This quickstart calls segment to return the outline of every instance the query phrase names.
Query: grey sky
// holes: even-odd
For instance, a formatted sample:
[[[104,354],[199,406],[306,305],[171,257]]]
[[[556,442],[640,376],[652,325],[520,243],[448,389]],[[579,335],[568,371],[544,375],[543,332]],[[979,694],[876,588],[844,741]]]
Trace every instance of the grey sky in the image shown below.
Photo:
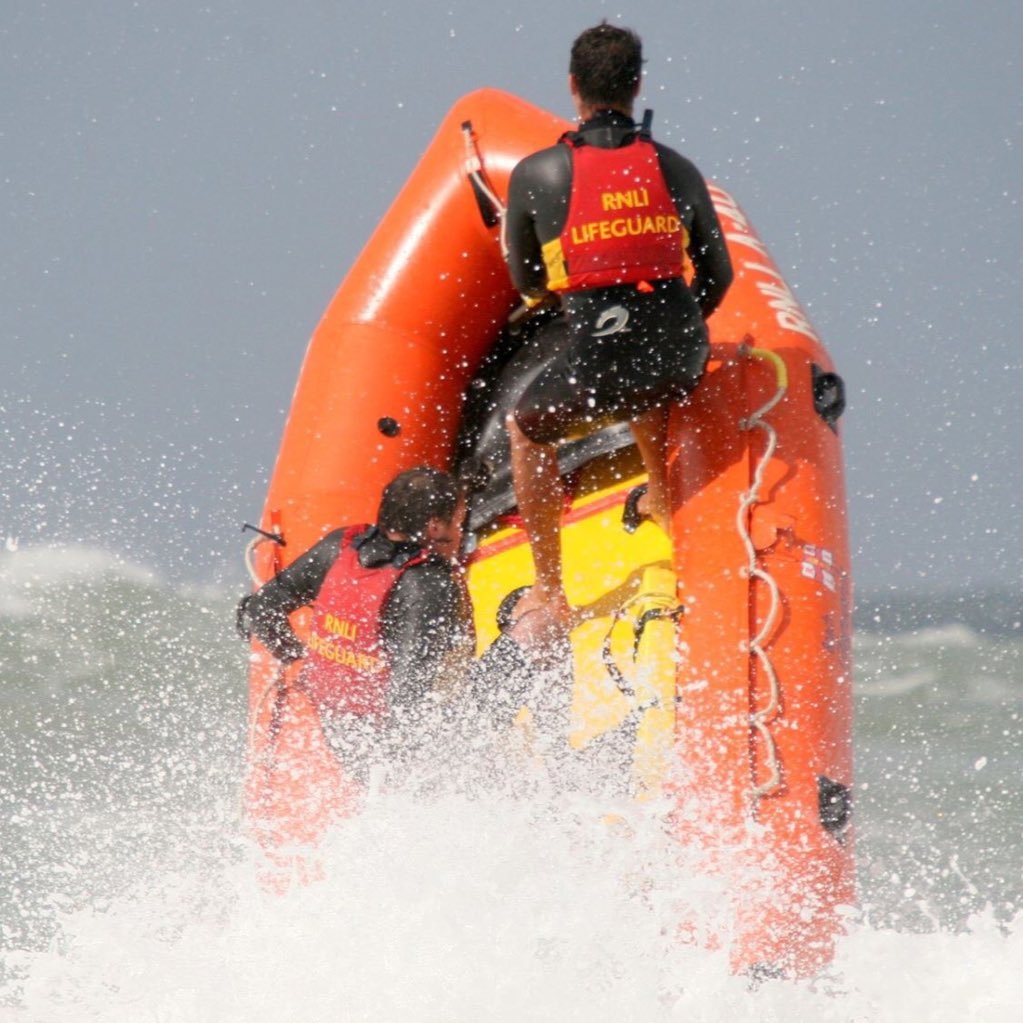
[[[306,340],[336,287],[455,98],[482,85],[499,86],[567,117],[566,52],[576,32],[606,16],[643,34],[648,58],[643,104],[654,107],[656,131],[738,198],[827,343],[850,391],[845,436],[856,579],[861,589],[1019,583],[1023,561],[1023,431],[1018,427],[1022,270],[1023,4],[1002,0],[897,0],[619,4],[523,1],[500,9],[472,0],[355,4],[237,0],[44,4],[8,0],[0,30],[0,346],[0,534],[28,544],[75,541],[107,547],[180,578],[240,578],[241,521],[257,519]]]

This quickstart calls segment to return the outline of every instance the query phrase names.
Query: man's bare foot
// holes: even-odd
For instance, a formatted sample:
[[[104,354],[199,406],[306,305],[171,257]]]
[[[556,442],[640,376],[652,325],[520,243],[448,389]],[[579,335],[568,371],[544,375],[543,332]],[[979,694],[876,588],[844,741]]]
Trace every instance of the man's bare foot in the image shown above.
[[[639,508],[640,514],[657,525],[670,539],[671,536],[671,528],[670,519],[661,511],[652,507],[648,496],[639,502]]]

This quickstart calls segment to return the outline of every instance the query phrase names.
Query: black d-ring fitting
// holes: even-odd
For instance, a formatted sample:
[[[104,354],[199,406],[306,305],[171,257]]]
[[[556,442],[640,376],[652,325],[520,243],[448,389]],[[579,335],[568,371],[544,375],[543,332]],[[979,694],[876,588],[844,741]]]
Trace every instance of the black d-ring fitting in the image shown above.
[[[844,381],[838,374],[824,370],[814,363],[812,367],[812,384],[814,407],[816,412],[829,427],[837,432],[836,423],[845,410],[846,404]]]

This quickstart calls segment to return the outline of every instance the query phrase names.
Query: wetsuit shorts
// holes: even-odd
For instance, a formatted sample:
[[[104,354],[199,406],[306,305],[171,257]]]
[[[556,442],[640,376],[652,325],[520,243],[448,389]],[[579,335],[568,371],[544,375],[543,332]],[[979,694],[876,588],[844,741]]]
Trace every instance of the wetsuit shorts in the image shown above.
[[[589,434],[611,423],[627,421],[647,411],[686,397],[697,386],[707,363],[709,348],[706,327],[688,288],[682,280],[656,281],[652,292],[640,292],[633,286],[618,286],[575,293],[568,296],[568,316],[553,321],[537,334],[522,358],[542,361],[515,405],[515,421],[532,442],[548,444]]]

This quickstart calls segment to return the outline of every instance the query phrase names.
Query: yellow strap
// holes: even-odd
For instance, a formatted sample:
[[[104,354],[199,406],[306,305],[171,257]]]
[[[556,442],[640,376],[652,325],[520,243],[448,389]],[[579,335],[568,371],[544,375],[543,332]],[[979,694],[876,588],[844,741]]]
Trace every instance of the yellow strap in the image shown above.
[[[779,388],[787,388],[788,384],[788,375],[787,366],[784,360],[775,352],[767,349],[755,347],[751,347],[747,349],[748,354],[755,357],[773,364],[775,368],[777,381]]]

